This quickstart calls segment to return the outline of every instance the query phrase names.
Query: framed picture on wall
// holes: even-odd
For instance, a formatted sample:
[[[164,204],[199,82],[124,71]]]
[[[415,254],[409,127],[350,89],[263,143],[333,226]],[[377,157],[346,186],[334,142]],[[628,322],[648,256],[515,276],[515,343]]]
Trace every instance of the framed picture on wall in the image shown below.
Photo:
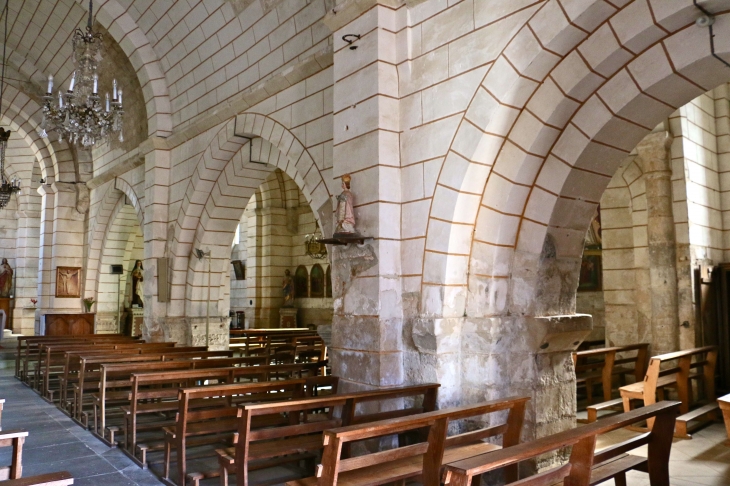
[[[64,298],[80,298],[81,267],[57,267],[56,284],[55,297]]]
[[[245,263],[240,260],[232,260],[231,262],[233,266],[236,281],[237,280],[246,280],[245,269]]]
[[[600,250],[590,250],[586,249],[583,254],[580,271],[580,275],[578,289],[579,292],[596,292],[602,290],[602,259]]]

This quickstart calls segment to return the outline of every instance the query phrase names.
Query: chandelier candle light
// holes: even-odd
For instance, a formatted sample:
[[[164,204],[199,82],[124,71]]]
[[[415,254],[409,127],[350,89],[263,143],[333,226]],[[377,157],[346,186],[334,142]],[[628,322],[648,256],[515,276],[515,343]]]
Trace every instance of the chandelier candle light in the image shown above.
[[[85,32],[77,28],[74,33],[72,41],[74,62],[76,69],[72,75],[68,89],[65,94],[59,89],[56,105],[54,104],[53,87],[54,79],[52,75],[48,76],[47,94],[44,96],[43,117],[39,133],[45,139],[50,131],[57,132],[60,141],[65,139],[74,144],[80,144],[87,148],[99,143],[107,142],[111,134],[118,134],[118,141],[123,143],[122,117],[123,113],[122,102],[123,90],[117,87],[117,80],[113,81],[112,98],[107,92],[103,105],[98,93],[98,66],[102,59],[102,35],[92,31],[92,20],[93,4],[90,0],[88,21]]]

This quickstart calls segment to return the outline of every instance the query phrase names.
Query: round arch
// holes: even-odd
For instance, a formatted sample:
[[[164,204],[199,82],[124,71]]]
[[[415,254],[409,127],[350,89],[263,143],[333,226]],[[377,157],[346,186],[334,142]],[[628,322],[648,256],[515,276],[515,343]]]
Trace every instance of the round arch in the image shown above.
[[[623,1],[617,7],[600,1],[577,2],[565,11],[553,0],[544,3],[496,59],[473,98],[444,163],[431,209],[422,283],[422,308],[426,314],[449,316],[547,315],[573,312],[582,238],[602,193],[619,164],[648,131],[682,104],[728,79],[727,68],[711,56],[707,30],[696,27],[693,20],[700,14],[692,5],[644,0]],[[730,21],[727,14],[717,14],[715,45],[720,56],[726,56],[730,47]],[[546,283],[541,277],[547,265],[555,265],[555,259],[542,259],[544,243],[549,240],[559,261],[556,281]],[[498,112],[490,118],[482,115],[487,107]],[[495,129],[493,120],[509,121]],[[468,183],[474,188],[471,192],[461,190]],[[547,31],[544,26],[562,26]]]
[[[281,124],[265,115],[246,113],[226,122],[201,157],[188,187],[177,223],[172,248],[174,257],[173,282],[186,282],[185,287],[173,285],[172,302],[186,303],[184,306],[170,306],[177,308],[187,316],[205,316],[206,309],[201,300],[192,300],[196,288],[208,286],[205,262],[190,257],[193,248],[211,249],[211,289],[221,289],[222,276],[230,259],[230,248],[235,229],[249,199],[272,170],[279,168],[295,181],[319,221],[329,228],[331,215],[331,197],[319,169],[303,143]],[[210,296],[213,301],[219,300],[219,296]],[[252,153],[254,162],[248,157]]]

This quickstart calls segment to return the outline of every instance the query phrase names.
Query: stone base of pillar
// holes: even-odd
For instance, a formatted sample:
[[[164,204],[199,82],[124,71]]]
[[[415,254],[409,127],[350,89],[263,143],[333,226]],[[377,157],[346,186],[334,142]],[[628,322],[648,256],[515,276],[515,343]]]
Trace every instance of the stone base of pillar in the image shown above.
[[[205,346],[206,342],[211,350],[228,350],[230,317],[211,316],[207,326],[207,317],[163,317],[153,318],[145,317],[142,333],[143,338],[151,342],[175,342],[181,346]],[[206,326],[208,327],[208,336],[206,340]]]
[[[439,392],[439,408],[468,404],[516,395],[532,397],[528,404],[522,438],[530,440],[574,427],[576,404],[575,377],[571,354],[592,331],[592,316],[586,315],[549,317],[518,317],[419,319],[408,320],[403,330],[404,370],[406,383],[440,382],[442,386]],[[533,466],[541,468],[551,464],[558,459],[552,456]]]
[[[298,309],[293,307],[282,307],[279,311],[279,328],[293,328],[297,327],[297,319]]]
[[[36,335],[36,308],[32,307],[26,308],[16,307],[13,312],[13,334],[21,334],[25,336],[31,336]],[[11,327],[6,323],[6,329]]]
[[[101,334],[112,334],[121,332],[118,325],[117,320],[117,314],[112,312],[97,312],[95,320],[95,332]]]

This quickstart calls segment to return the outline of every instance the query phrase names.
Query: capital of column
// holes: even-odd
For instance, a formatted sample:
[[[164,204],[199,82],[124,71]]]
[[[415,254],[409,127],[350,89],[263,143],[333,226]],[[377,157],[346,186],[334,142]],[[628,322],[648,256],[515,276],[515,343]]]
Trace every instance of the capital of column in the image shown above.
[[[37,189],[38,194],[42,196],[47,195],[52,195],[56,193],[56,188],[54,187],[54,183],[50,183],[52,184],[41,184]]]
[[[674,137],[668,131],[664,131],[649,134],[636,147],[639,157],[643,162],[643,168],[645,173],[656,172],[671,171],[671,165],[670,148]]]
[[[405,3],[405,0],[340,0],[334,8],[325,15],[323,22],[333,33],[345,26],[376,5],[383,5],[392,9],[397,9]]]

